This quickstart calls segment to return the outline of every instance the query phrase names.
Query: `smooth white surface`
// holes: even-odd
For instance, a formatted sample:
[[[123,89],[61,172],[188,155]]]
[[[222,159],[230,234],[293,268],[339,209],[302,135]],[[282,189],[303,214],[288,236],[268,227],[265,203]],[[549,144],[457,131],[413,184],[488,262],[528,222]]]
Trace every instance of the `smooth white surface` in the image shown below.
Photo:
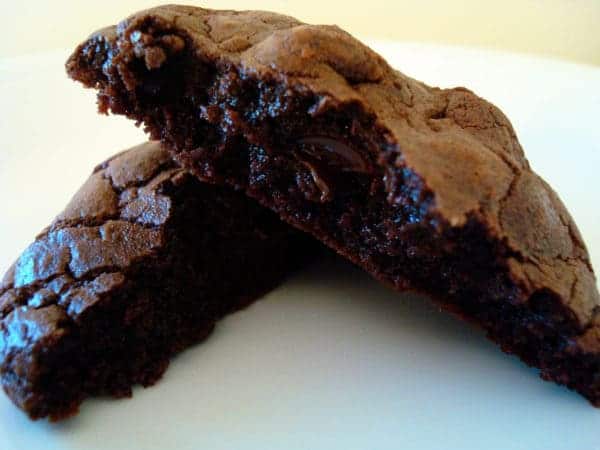
[[[600,412],[577,395],[542,380],[515,358],[504,355],[477,331],[437,310],[421,297],[394,294],[343,262],[326,262],[301,274],[253,306],[224,320],[210,339],[176,357],[161,383],[150,389],[136,389],[133,400],[91,400],[84,403],[80,415],[61,424],[31,423],[0,394],[0,449],[173,449],[401,449],[600,449]],[[375,45],[397,68],[414,77],[441,86],[465,85],[497,104],[511,118],[533,167],[556,189],[575,218],[588,245],[595,267],[600,267],[600,214],[597,200],[600,193],[600,69],[514,55],[435,46],[380,43]],[[88,175],[94,165],[117,151],[144,139],[143,133],[122,118],[97,116],[93,94],[66,79],[62,65],[68,52],[55,53],[0,61],[0,271],[4,271],[33,238],[57,214]]]

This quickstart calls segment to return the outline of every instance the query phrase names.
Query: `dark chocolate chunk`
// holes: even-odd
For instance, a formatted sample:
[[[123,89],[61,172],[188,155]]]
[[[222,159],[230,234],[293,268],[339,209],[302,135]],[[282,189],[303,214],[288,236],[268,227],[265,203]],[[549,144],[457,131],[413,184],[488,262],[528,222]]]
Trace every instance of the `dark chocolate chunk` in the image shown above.
[[[0,292],[0,381],[9,398],[32,418],[60,419],[76,412],[81,401],[87,396],[98,395],[129,396],[133,384],[149,385],[158,380],[175,353],[207,336],[217,320],[251,302],[276,284],[311,253],[312,243],[279,220],[276,215],[243,195],[226,188],[203,184],[176,165],[157,142],[136,146],[99,166],[66,208],[21,256],[5,276]]]

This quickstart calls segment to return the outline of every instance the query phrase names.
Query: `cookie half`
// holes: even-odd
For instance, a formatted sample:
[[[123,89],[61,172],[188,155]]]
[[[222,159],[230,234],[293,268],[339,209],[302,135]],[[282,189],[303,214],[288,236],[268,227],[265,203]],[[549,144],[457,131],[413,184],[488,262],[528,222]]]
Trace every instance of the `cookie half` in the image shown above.
[[[116,26],[100,30],[79,46],[67,63],[69,76],[98,91],[100,111],[123,114],[143,124],[154,138],[161,139],[172,148],[174,157],[201,179],[236,187],[278,213],[287,222],[305,230],[382,281],[399,290],[410,289],[427,293],[440,305],[483,327],[504,351],[517,354],[523,361],[540,369],[543,378],[571,387],[600,407],[600,299],[588,253],[575,223],[552,188],[532,171],[508,119],[498,108],[464,88],[444,89],[430,87],[391,68],[380,56],[337,27],[308,25],[286,16],[256,11],[220,11],[178,6],[166,6],[136,13]]]
[[[245,196],[228,188],[205,184],[177,166],[157,142],[150,142],[128,150],[99,166],[53,223],[26,249],[5,276],[0,286],[0,380],[5,391],[14,403],[34,419],[47,416],[55,420],[74,414],[85,397],[99,395],[130,396],[133,384],[151,385],[159,379],[174,354],[207,337],[220,318],[247,305],[275,286],[310,255],[315,245],[299,232],[281,222],[276,215]]]

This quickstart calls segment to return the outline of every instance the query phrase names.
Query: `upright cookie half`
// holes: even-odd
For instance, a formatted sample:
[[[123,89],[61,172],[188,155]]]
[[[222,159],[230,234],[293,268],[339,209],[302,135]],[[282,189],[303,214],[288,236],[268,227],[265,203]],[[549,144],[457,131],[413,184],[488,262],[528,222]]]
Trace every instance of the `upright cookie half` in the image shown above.
[[[284,220],[310,233],[381,280],[399,290],[410,289],[429,293],[440,305],[482,326],[504,351],[514,353],[541,370],[542,377],[573,388],[600,406],[600,300],[589,257],[578,229],[554,191],[531,170],[509,121],[497,108],[463,87],[444,90],[427,86],[391,68],[381,57],[335,26],[309,26],[289,17],[263,12],[215,11],[189,7],[165,6],[137,13],[116,26],[100,30],[79,46],[66,65],[71,77],[97,89],[100,111],[127,115],[173,148],[173,155],[199,178],[244,189],[247,194],[277,212]]]
[[[47,416],[57,419],[73,414],[84,397],[95,395],[129,396],[133,384],[151,385],[159,379],[173,354],[206,337],[218,319],[246,305],[277,284],[285,274],[301,263],[311,246],[300,233],[285,225],[272,213],[241,194],[228,189],[204,184],[177,166],[157,143],[147,143],[124,152],[98,167],[51,226],[42,232],[20,257],[6,275],[0,287],[0,377],[5,393],[33,419]]]

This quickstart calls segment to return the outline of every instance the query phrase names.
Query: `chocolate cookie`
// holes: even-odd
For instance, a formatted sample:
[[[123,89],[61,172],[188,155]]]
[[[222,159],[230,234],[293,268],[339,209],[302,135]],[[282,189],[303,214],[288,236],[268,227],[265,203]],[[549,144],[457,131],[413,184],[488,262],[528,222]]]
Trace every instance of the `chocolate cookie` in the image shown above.
[[[97,89],[100,111],[124,114],[144,124],[151,135],[171,145],[175,157],[201,179],[237,187],[278,213],[284,220],[310,233],[382,281],[400,290],[411,289],[428,293],[444,307],[480,325],[502,349],[541,369],[541,376],[576,390],[600,407],[600,300],[589,257],[577,227],[554,191],[531,169],[510,123],[500,110],[465,88],[434,89],[393,69],[379,56],[336,26],[309,26],[289,17],[263,12],[214,11],[191,7],[165,6],[137,13],[117,25],[95,33],[74,52],[66,66],[71,77]]]
[[[281,222],[276,215],[243,195],[226,188],[204,184],[177,166],[157,143],[147,143],[124,152],[98,167],[61,214],[23,253],[6,275],[0,287],[0,376],[3,388],[14,403],[34,419],[47,416],[55,420],[74,414],[85,397],[95,395],[130,396],[133,383],[148,386],[156,382],[167,367],[171,355],[208,336],[218,319],[248,304],[274,286],[310,252],[311,244],[299,233]]]

